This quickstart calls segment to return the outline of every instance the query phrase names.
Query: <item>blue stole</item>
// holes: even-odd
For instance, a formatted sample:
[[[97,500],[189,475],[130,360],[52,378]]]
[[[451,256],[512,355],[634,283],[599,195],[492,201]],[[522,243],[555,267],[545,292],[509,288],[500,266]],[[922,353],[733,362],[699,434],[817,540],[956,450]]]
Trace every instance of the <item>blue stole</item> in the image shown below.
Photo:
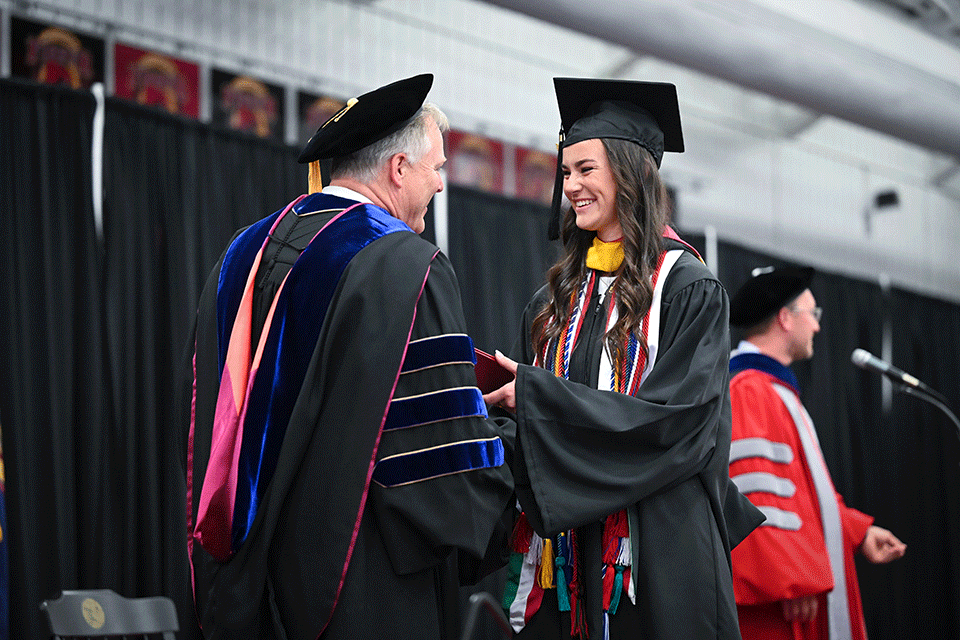
[[[291,269],[277,298],[273,321],[262,329],[268,332],[262,358],[249,394],[248,410],[243,425],[231,535],[231,549],[235,553],[244,542],[253,523],[258,507],[274,473],[285,431],[298,396],[330,303],[345,268],[358,252],[372,242],[391,233],[411,230],[406,224],[374,205],[360,205],[341,215],[321,230],[305,249]],[[282,210],[249,227],[232,243],[224,257],[218,285],[219,372],[222,378],[230,337],[249,273],[256,257],[266,242],[269,232],[282,214]],[[357,203],[326,194],[311,194],[296,204],[293,211],[302,214],[328,209],[341,210]]]
[[[798,381],[793,371],[773,358],[762,353],[750,352],[745,352],[732,357],[729,364],[731,375],[735,375],[743,370],[752,369],[763,371],[775,377],[793,390],[799,396],[800,390]]]

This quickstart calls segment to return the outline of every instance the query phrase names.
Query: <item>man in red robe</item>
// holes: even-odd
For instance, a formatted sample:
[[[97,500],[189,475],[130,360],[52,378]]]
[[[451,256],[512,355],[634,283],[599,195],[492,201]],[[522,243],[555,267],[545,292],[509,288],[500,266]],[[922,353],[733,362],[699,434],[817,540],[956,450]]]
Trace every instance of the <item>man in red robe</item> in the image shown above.
[[[873,524],[873,518],[845,505],[835,489],[823,457],[812,420],[800,401],[798,382],[788,365],[813,356],[813,339],[822,313],[808,287],[814,273],[812,268],[762,269],[736,293],[731,303],[730,324],[744,329],[744,339],[731,355],[731,400],[733,417],[730,475],[739,488],[766,516],[766,521],[732,552],[733,578],[740,628],[744,640],[814,639],[865,640],[866,634],[853,554],[858,550],[872,563],[886,563],[903,556],[906,546],[890,532]]]

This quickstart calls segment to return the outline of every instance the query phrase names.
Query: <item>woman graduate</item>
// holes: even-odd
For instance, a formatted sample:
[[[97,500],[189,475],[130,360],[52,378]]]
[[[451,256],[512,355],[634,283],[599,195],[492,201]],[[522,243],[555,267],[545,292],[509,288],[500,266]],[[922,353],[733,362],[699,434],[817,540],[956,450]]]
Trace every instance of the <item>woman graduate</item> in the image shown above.
[[[561,78],[554,80],[562,124],[552,237],[561,236],[564,251],[524,313],[520,344],[514,355],[522,365],[497,353],[500,363],[517,374],[514,381],[484,397],[487,402],[517,413],[517,438],[513,466],[521,513],[514,530],[504,607],[519,638],[588,638],[727,639],[740,638],[731,580],[730,549],[764,519],[728,480],[728,462],[731,429],[727,374],[729,352],[728,300],[724,289],[692,249],[667,224],[669,202],[658,171],[663,151],[683,151],[676,87],[671,84]],[[562,192],[570,202],[559,225],[561,178]]]

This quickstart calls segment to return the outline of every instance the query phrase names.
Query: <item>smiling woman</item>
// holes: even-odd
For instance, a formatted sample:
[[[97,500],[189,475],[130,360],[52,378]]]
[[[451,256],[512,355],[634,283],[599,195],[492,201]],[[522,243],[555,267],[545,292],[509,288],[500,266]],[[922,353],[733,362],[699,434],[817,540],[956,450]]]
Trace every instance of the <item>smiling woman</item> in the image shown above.
[[[729,481],[727,464],[730,439],[727,368],[729,342],[726,293],[695,252],[666,225],[668,201],[658,170],[663,151],[683,151],[675,86],[661,83],[555,79],[562,124],[560,169],[554,195],[554,232],[562,238],[563,254],[524,313],[517,363],[500,356],[500,364],[516,372],[516,379],[484,398],[517,413],[517,436],[513,467],[520,512],[514,530],[511,569],[503,602],[518,638],[738,638],[734,596],[729,572],[730,550],[763,519]],[[560,219],[560,188],[571,204]]]
[[[604,145],[600,139],[589,139],[564,148],[562,165],[563,177],[563,192],[571,203],[576,216],[576,224],[578,228],[589,231],[595,231],[599,240],[609,242],[620,240],[622,234],[616,209],[616,200],[617,188]]]

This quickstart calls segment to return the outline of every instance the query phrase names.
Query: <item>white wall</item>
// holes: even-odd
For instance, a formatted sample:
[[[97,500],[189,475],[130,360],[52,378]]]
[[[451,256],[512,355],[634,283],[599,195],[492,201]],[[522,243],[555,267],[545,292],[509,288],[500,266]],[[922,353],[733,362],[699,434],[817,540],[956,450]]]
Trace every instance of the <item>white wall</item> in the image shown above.
[[[958,159],[915,146],[632,51],[473,0],[44,0],[28,3],[0,0],[0,9],[58,23],[194,60],[207,72],[215,65],[291,86],[290,102],[296,87],[348,97],[402,77],[429,70],[437,75],[431,98],[450,115],[453,127],[475,131],[509,142],[553,151],[559,122],[550,78],[558,75],[609,76],[672,81],[678,85],[687,153],[665,157],[663,173],[679,190],[681,223],[691,229],[714,226],[721,238],[790,257],[826,270],[873,280],[886,273],[893,284],[960,303],[960,188],[939,177],[959,175]],[[884,20],[865,25],[863,11],[857,11],[855,25],[830,24],[833,30],[858,38],[883,39]],[[872,215],[869,234],[863,214],[877,190],[892,188],[899,193],[900,207]],[[926,60],[928,68],[943,67],[939,60]],[[960,67],[952,72],[960,92]],[[947,55],[939,44],[932,55]]]
[[[766,152],[727,165],[728,174],[702,191],[681,193],[680,210],[684,227],[696,229],[714,225],[720,237],[831,271],[879,282],[885,274],[897,286],[960,302],[960,279],[957,268],[957,252],[960,247],[960,208],[956,202],[912,182],[902,182],[868,173],[863,169],[794,148],[770,145]],[[868,230],[865,214],[869,203],[878,191],[893,188],[899,193],[900,206],[871,212]]]
[[[953,301],[960,301],[960,268],[957,256],[960,245],[960,200],[929,184],[925,153],[898,141],[887,140],[891,161],[884,165],[806,142],[777,139],[756,142],[726,156],[722,170],[711,175],[709,181],[695,182],[682,170],[678,172],[688,185],[681,191],[679,207],[682,224],[688,229],[715,227],[720,238],[811,264],[818,268],[877,282],[888,276],[893,285]],[[899,199],[898,206],[878,209],[873,205],[877,192],[895,190]],[[837,127],[828,122],[820,126],[834,134]]]

